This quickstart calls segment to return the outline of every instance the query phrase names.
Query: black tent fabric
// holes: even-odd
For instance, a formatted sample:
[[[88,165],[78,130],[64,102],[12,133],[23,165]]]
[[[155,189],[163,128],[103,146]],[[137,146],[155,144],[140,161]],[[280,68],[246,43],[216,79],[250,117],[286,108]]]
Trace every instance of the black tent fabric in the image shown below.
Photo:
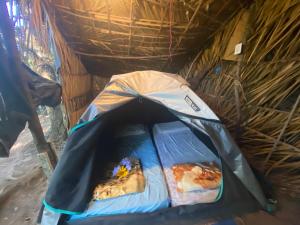
[[[30,117],[30,111],[28,108],[28,106],[20,96],[19,92],[15,91],[15,84],[10,83],[13,76],[9,72],[8,68],[0,66],[0,71],[3,71],[0,75],[1,80],[0,85],[0,157],[9,157],[9,150],[15,142],[17,138],[21,132],[25,127],[26,123]],[[28,76],[27,83],[34,101],[35,106],[42,105],[53,107],[58,105],[61,101],[61,86],[57,83],[42,77],[37,74],[24,64],[21,65]]]
[[[21,60],[17,49],[17,45],[15,40],[14,29],[9,18],[9,17],[6,5],[6,1],[0,1],[0,56],[1,60],[0,67],[0,145],[0,157],[9,157],[9,150],[16,140],[20,132],[24,129],[26,122],[30,117],[32,112],[31,106],[25,96],[23,88],[23,82],[27,84],[34,100],[35,106],[40,105],[54,106],[60,103],[61,95],[61,87],[56,83],[46,79],[36,74],[28,67],[24,64],[21,64]]]
[[[11,55],[12,50],[11,46],[8,41],[10,32],[4,32],[6,27],[5,25],[5,21],[0,21],[0,57],[2,62],[0,64],[0,131],[0,157],[9,157],[9,150],[17,138],[19,134],[24,128],[28,117],[30,113],[30,109],[23,96],[20,90],[20,81],[16,77],[15,60]]]
[[[110,137],[114,130],[123,125],[133,123],[143,123],[151,126],[155,123],[179,120],[163,106],[146,99],[135,99],[130,102],[96,118],[74,132],[69,138],[63,153],[54,173],[45,198],[45,204],[55,211],[61,213],[82,212],[87,206],[91,198],[92,191],[105,168],[107,164],[113,160],[114,156],[114,152],[110,151],[113,141]],[[258,203],[233,173],[227,165],[223,162],[224,166],[223,170],[224,178],[224,192],[223,196],[217,203],[209,204],[201,204],[164,209],[154,213],[138,214],[90,218],[85,220],[72,221],[65,221],[66,224],[121,224],[140,224],[141,221],[146,224],[174,224],[175,220],[177,224],[189,224],[188,221],[192,224],[199,219],[220,216],[230,216],[242,212],[255,210],[260,207]],[[195,134],[214,152],[217,152],[211,140],[206,134],[195,130]]]
[[[13,111],[9,112],[5,112],[5,118],[0,120],[0,157],[8,157],[10,149],[17,139],[17,138],[24,128],[25,128],[26,122],[28,119],[28,115],[24,114],[18,112]]]
[[[92,191],[97,183],[98,178],[101,177],[101,171],[104,171],[107,164],[115,157],[114,153],[108,150],[113,144],[111,137],[115,129],[123,124],[138,123],[143,123],[151,125],[155,122],[175,121],[177,118],[173,115],[164,107],[158,104],[145,99],[142,104],[138,98],[114,110],[109,113],[105,114],[80,128],[69,137],[63,153],[53,174],[45,199],[46,203],[56,209],[60,209],[59,211],[67,213],[81,212],[86,208],[91,196]]]
[[[27,72],[28,78],[27,80],[30,91],[34,101],[34,103],[36,106],[40,105],[45,106],[54,107],[60,104],[61,100],[62,90],[61,86],[58,83],[51,80],[45,78],[36,73],[27,66],[27,65],[23,63],[22,65],[23,67]]]

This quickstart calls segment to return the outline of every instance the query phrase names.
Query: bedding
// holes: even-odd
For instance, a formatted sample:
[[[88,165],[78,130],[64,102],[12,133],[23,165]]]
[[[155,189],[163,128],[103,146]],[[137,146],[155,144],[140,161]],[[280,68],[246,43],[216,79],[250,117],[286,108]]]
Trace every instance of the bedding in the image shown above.
[[[134,193],[114,198],[95,201],[92,200],[87,210],[81,214],[71,216],[70,220],[82,219],[83,218],[95,216],[102,216],[122,214],[133,213],[139,213],[152,212],[159,209],[169,207],[169,200],[167,187],[157,154],[149,132],[141,124],[136,126],[131,126],[121,131],[117,136],[116,142],[118,150],[120,153],[120,158],[129,157],[133,157],[139,159],[145,180],[145,188],[143,192],[139,193]]]
[[[217,166],[216,167],[213,163],[207,164],[186,163],[184,164],[177,164],[172,167],[173,176],[176,182],[178,192],[183,192],[200,191],[208,189],[214,189],[219,187],[221,183],[221,173]]]
[[[93,193],[93,200],[101,200],[116,197],[122,196],[127,194],[143,192],[145,187],[145,181],[139,160],[133,157],[127,157],[122,159],[120,163],[114,165],[114,168],[109,170],[107,178],[102,180],[96,187]]]
[[[220,197],[222,190],[222,184],[221,163],[219,157],[214,154],[189,128],[180,121],[175,121],[177,122],[164,123],[154,125],[153,130],[153,134],[154,140],[163,169],[168,187],[172,206],[185,205],[190,205],[200,203],[206,203],[215,202]],[[207,167],[210,175],[203,179],[203,171],[199,169],[205,167]]]

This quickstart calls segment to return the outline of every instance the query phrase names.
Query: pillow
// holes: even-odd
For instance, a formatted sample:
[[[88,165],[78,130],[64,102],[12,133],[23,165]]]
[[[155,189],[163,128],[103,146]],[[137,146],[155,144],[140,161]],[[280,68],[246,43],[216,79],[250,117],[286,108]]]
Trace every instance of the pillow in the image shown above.
[[[111,178],[102,182],[98,184],[94,191],[93,196],[93,200],[100,200],[117,197],[133,193],[143,192],[145,187],[145,180],[141,168],[139,160],[132,157],[130,158],[125,158],[117,165],[115,167],[111,173]]]
[[[172,166],[172,170],[176,183],[177,191],[182,192],[201,191],[209,189],[215,189],[220,187],[222,179],[222,174],[218,167],[212,163],[208,164],[202,163],[203,164],[191,163],[185,163],[183,164],[177,164]]]

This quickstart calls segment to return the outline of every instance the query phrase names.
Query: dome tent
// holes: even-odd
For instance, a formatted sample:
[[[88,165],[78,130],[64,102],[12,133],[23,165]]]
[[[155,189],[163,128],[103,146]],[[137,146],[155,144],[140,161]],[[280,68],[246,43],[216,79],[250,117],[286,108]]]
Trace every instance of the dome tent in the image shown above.
[[[165,224],[172,224],[179,220],[194,222],[201,218],[214,217],[222,211],[228,211],[224,214],[235,214],[239,210],[252,210],[258,206],[266,208],[267,202],[257,181],[246,160],[222,123],[210,108],[188,87],[188,83],[177,75],[153,71],[138,71],[136,72],[113,76],[105,88],[94,100],[80,118],[79,124],[72,129],[63,153],[55,170],[44,201],[45,209],[41,224],[50,224],[46,222],[55,218],[59,219],[61,214],[73,214],[80,213],[85,210],[91,197],[91,191],[95,185],[95,170],[100,175],[105,163],[113,153],[107,149],[106,141],[113,129],[123,123],[143,122],[152,125],[156,123],[177,120],[181,120],[189,127],[199,133],[198,138],[203,139],[213,152],[214,148],[222,160],[222,168],[224,183],[224,192],[220,200],[212,204],[199,204],[188,206],[181,206],[147,214],[137,214],[107,217],[89,218],[83,221],[65,221],[66,224],[97,224],[101,221],[105,223],[131,224],[138,223],[152,224],[156,223]],[[160,220],[156,216],[160,214]]]

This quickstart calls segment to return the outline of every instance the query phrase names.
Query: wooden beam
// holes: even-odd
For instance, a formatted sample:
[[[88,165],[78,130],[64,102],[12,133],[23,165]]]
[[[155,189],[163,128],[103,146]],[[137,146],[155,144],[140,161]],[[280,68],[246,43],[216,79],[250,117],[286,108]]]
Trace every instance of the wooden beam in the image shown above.
[[[108,55],[92,53],[87,53],[79,51],[74,51],[76,54],[81,55],[93,57],[103,58],[116,59],[133,59],[137,60],[142,59],[155,59],[164,58],[168,58],[170,55],[156,55],[140,56],[135,56],[117,55]],[[188,53],[186,52],[181,52],[172,54],[171,55],[171,56],[175,56],[184,55]]]

